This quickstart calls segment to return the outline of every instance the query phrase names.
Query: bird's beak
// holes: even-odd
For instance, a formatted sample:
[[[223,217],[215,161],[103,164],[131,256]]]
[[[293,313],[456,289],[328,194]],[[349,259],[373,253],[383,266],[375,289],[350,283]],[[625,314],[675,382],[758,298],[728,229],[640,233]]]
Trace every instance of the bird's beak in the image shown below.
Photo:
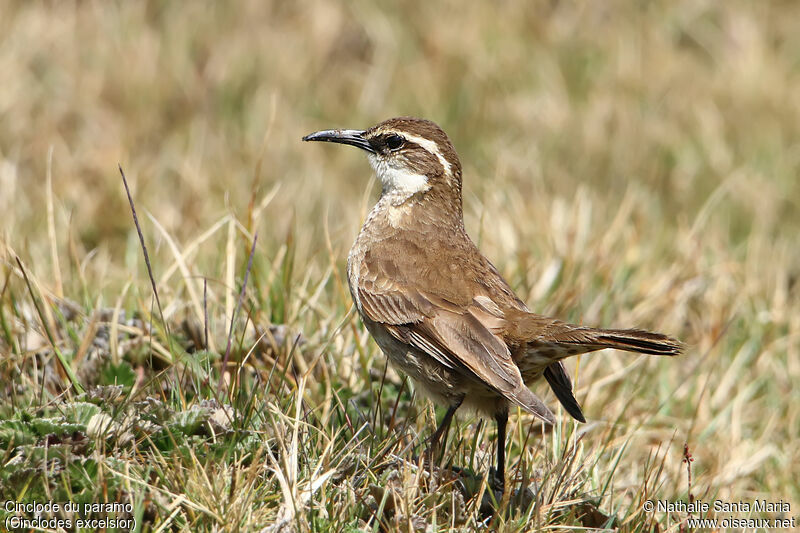
[[[337,129],[339,130],[325,130],[309,134],[302,138],[303,141],[318,141],[331,142],[350,145],[358,147],[368,152],[375,153],[375,151],[364,136],[365,131],[357,130]]]

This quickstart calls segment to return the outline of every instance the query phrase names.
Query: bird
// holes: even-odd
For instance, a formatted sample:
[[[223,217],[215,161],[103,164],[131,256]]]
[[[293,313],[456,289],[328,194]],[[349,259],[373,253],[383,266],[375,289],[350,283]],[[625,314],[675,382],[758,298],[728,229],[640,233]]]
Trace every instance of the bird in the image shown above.
[[[464,226],[462,199],[462,167],[455,148],[446,133],[434,122],[410,116],[387,119],[365,130],[337,129],[318,131],[303,137],[303,141],[329,142],[353,146],[364,151],[382,187],[380,198],[368,214],[347,258],[347,276],[352,299],[365,326],[391,364],[412,379],[418,392],[448,409],[428,442],[433,449],[447,433],[456,410],[464,406],[493,421],[497,424],[496,480],[500,491],[504,491],[506,429],[510,408],[517,406],[552,426],[555,415],[529,387],[543,376],[567,413],[582,423],[586,421],[562,361],[566,357],[609,348],[652,355],[678,356],[683,345],[672,337],[639,329],[602,329],[575,325],[532,312],[471,240]]]

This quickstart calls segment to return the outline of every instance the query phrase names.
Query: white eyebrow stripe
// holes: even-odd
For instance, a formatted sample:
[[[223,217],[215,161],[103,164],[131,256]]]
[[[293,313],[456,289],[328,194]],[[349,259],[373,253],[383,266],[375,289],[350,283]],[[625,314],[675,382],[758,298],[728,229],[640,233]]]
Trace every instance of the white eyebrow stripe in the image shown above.
[[[414,143],[416,143],[436,156],[447,174],[452,175],[452,170],[450,164],[442,155],[436,142],[430,140],[423,137],[400,131],[397,134]]]

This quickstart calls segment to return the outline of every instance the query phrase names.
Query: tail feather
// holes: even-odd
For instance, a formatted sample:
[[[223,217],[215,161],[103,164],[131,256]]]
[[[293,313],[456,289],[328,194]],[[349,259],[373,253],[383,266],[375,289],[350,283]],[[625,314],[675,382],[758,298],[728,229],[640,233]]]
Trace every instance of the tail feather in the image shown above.
[[[637,329],[618,330],[614,329],[599,329],[573,326],[561,323],[539,338],[537,342],[553,343],[564,345],[570,345],[576,348],[572,353],[579,353],[611,348],[632,352],[655,355],[675,356],[682,354],[683,346],[679,341],[666,335]]]
[[[653,355],[676,356],[682,352],[682,346],[680,342],[663,334],[632,329],[630,330],[597,330],[596,337],[599,345],[603,348],[613,348],[621,350]]]
[[[586,421],[581,409],[572,391],[572,383],[561,361],[548,366],[544,371],[543,374],[557,398],[565,409],[572,417],[581,422]]]
[[[531,346],[557,346],[567,349],[558,353],[557,359],[572,355],[608,348],[614,348],[627,351],[647,354],[673,356],[681,354],[684,347],[679,341],[666,335],[637,329],[599,329],[569,324],[561,321],[532,313],[521,312],[515,315],[509,313],[505,339],[512,344],[522,343]]]
[[[681,342],[667,335],[636,329],[599,329],[573,325],[557,320],[530,313],[522,313],[510,321],[511,326],[506,330],[507,340],[513,345],[525,345],[524,354],[517,359],[524,382],[529,382],[543,375],[558,399],[570,415],[581,422],[585,421],[581,408],[574,396],[571,382],[560,360],[570,356],[609,348],[651,355],[676,356],[682,354],[683,346]]]

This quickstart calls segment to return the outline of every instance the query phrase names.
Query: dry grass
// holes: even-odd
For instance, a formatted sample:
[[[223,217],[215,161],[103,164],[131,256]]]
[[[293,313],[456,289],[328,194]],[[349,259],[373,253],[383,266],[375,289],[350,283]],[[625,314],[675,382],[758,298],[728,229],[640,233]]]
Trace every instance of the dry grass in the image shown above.
[[[450,134],[464,162],[466,227],[532,309],[587,324],[646,327],[674,334],[691,347],[680,360],[659,360],[614,353],[592,355],[570,363],[589,424],[576,426],[561,412],[562,425],[542,439],[527,416],[513,417],[510,457],[522,483],[533,483],[532,502],[504,501],[493,526],[506,531],[589,524],[634,530],[677,529],[686,514],[644,513],[644,499],[688,499],[684,441],[694,457],[691,493],[701,499],[788,501],[797,513],[800,418],[800,228],[800,5],[790,2],[661,2],[640,3],[417,2],[382,7],[373,2],[323,3],[8,2],[0,19],[0,211],[3,221],[0,290],[1,459],[8,468],[0,481],[3,500],[131,501],[141,529],[250,530],[282,523],[299,530],[479,527],[481,479],[491,461],[493,430],[462,413],[446,459],[478,475],[438,487],[413,461],[434,423],[430,407],[412,397],[353,316],[342,276],[346,252],[376,191],[367,165],[356,151],[300,144],[301,135],[327,127],[365,127],[390,116],[408,114],[434,119]],[[149,250],[166,324],[156,308],[116,163],[127,172]],[[241,312],[231,335],[230,396],[215,394],[254,234],[259,238]],[[84,387],[121,383],[124,388],[80,396],[68,387],[67,366]]]

